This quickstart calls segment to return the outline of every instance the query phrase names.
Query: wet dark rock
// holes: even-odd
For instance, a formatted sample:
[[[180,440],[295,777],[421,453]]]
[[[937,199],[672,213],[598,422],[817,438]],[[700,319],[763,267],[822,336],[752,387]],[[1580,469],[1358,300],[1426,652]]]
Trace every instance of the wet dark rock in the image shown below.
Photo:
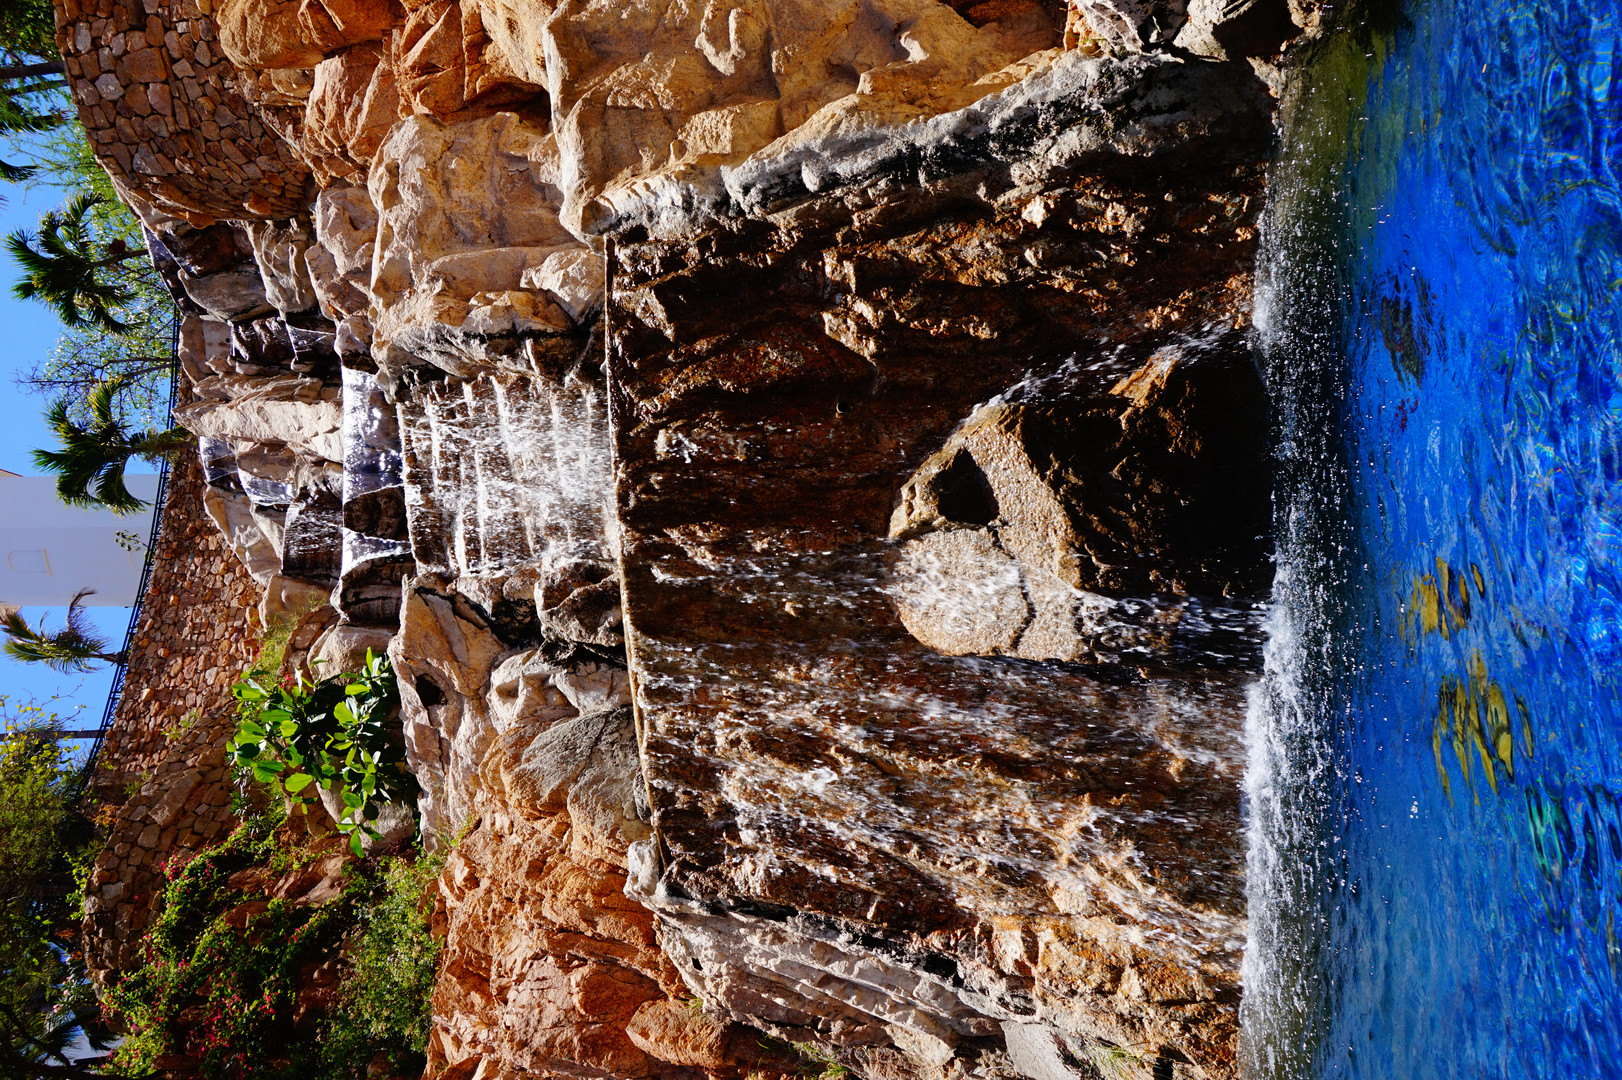
[[[1244,913],[1239,807],[1245,668],[1220,664],[1192,678],[1168,668],[1189,606],[1252,601],[1265,577],[1266,480],[1256,454],[1266,408],[1243,348],[1264,131],[1254,130],[1187,158],[1073,157],[1109,168],[1036,170],[1035,182],[913,188],[873,173],[702,243],[653,241],[616,247],[609,315],[627,642],[645,719],[645,761],[660,849],[655,895],[668,942],[689,941],[700,966],[677,966],[732,1018],[921,1076],[988,1068],[1006,1023],[1038,1026],[1067,1046],[1166,1046],[1216,1076],[1232,1075]],[[978,598],[998,615],[950,644],[911,623],[893,573],[909,544],[945,544],[942,607]],[[1096,595],[1126,628],[1082,626],[1074,608]],[[812,935],[750,912],[776,907],[819,929]],[[972,976],[962,987],[923,966],[926,953]],[[1097,679],[1088,663],[1125,666],[1131,678]],[[843,970],[873,970],[859,988],[838,981]],[[1051,586],[1050,603],[1034,596],[1037,569]]]
[[[253,248],[245,230],[239,225],[228,222],[218,222],[201,228],[177,223],[161,232],[161,242],[183,271],[194,278],[202,278],[238,269],[253,262]]]
[[[401,601],[402,582],[414,572],[415,565],[406,546],[400,543],[372,544],[346,536],[342,569],[334,595],[334,605],[348,622],[359,626],[395,628],[398,624]]]
[[[617,646],[623,644],[622,621],[619,581],[614,566],[596,560],[576,559],[559,564],[548,571],[535,589],[534,600],[539,608],[541,626],[550,636],[581,643]]]
[[[289,506],[286,516],[282,555],[282,572],[284,576],[329,587],[336,583],[342,569],[342,510],[338,499],[330,491],[305,492]]]
[[[343,507],[343,524],[346,529],[372,537],[388,539],[406,539],[406,514],[404,488],[400,486],[391,486],[363,493],[345,500]]]
[[[336,329],[332,322],[315,310],[283,316],[292,358],[288,365],[298,373],[329,377],[336,374],[339,363],[335,345]]]
[[[234,322],[232,326],[232,362],[237,372],[246,375],[272,375],[292,370],[295,354],[287,325],[280,316],[272,314],[246,321]]]

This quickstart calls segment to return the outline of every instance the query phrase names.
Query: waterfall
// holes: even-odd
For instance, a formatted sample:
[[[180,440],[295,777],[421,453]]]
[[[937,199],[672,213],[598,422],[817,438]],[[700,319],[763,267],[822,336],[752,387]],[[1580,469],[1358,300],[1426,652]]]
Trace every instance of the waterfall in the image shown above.
[[[1622,31],[1614,4],[1495,2],[1474,5],[1355,3],[1296,71],[1281,114],[1284,141],[1270,181],[1257,317],[1275,416],[1277,569],[1264,679],[1252,697],[1248,726],[1250,936],[1245,965],[1243,1065],[1249,1077],[1601,1077],[1622,1057],[1617,910],[1622,899],[1622,708],[1616,687],[1622,643],[1616,600],[1622,578],[1622,199],[1614,169],[1622,136]]]

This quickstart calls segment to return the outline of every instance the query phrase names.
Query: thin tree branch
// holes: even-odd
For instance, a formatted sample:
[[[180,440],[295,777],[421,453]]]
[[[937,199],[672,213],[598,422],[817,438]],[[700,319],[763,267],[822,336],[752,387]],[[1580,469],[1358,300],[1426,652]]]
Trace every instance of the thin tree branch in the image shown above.
[[[52,74],[67,76],[64,60],[56,60],[32,64],[0,66],[0,80],[9,80],[23,78],[28,78]]]

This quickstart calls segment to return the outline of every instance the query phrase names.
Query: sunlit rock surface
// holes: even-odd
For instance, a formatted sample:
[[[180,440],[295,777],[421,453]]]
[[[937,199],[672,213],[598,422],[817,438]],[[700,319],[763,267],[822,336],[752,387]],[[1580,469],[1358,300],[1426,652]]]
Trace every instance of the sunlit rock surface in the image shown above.
[[[62,29],[76,101],[185,313],[180,360],[195,393],[178,418],[199,435],[210,515],[262,590],[261,617],[294,622],[295,655],[343,665],[385,648],[401,677],[403,736],[429,844],[463,838],[440,886],[447,958],[436,990],[431,1077],[778,1077],[834,1062],[872,1079],[1234,1076],[1239,955],[1245,939],[1239,732],[1267,569],[1266,397],[1248,354],[1251,266],[1278,48],[1317,8],[1284,0],[836,0],[310,2],[149,0],[159,14],[85,8]]]

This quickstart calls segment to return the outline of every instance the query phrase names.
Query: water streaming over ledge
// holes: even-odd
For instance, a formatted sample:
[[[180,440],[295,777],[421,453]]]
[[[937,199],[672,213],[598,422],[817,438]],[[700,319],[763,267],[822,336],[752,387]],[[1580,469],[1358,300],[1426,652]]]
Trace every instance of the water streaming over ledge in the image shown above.
[[[1246,959],[1245,1066],[1250,1077],[1596,1077],[1614,1075],[1622,1058],[1622,820],[1622,663],[1622,362],[1622,192],[1622,16],[1612,0],[1363,4],[1350,34],[1326,40],[1301,73],[1285,109],[1285,147],[1272,179],[1259,317],[1279,420],[1278,570],[1266,675],[1250,714],[1250,943]]]

